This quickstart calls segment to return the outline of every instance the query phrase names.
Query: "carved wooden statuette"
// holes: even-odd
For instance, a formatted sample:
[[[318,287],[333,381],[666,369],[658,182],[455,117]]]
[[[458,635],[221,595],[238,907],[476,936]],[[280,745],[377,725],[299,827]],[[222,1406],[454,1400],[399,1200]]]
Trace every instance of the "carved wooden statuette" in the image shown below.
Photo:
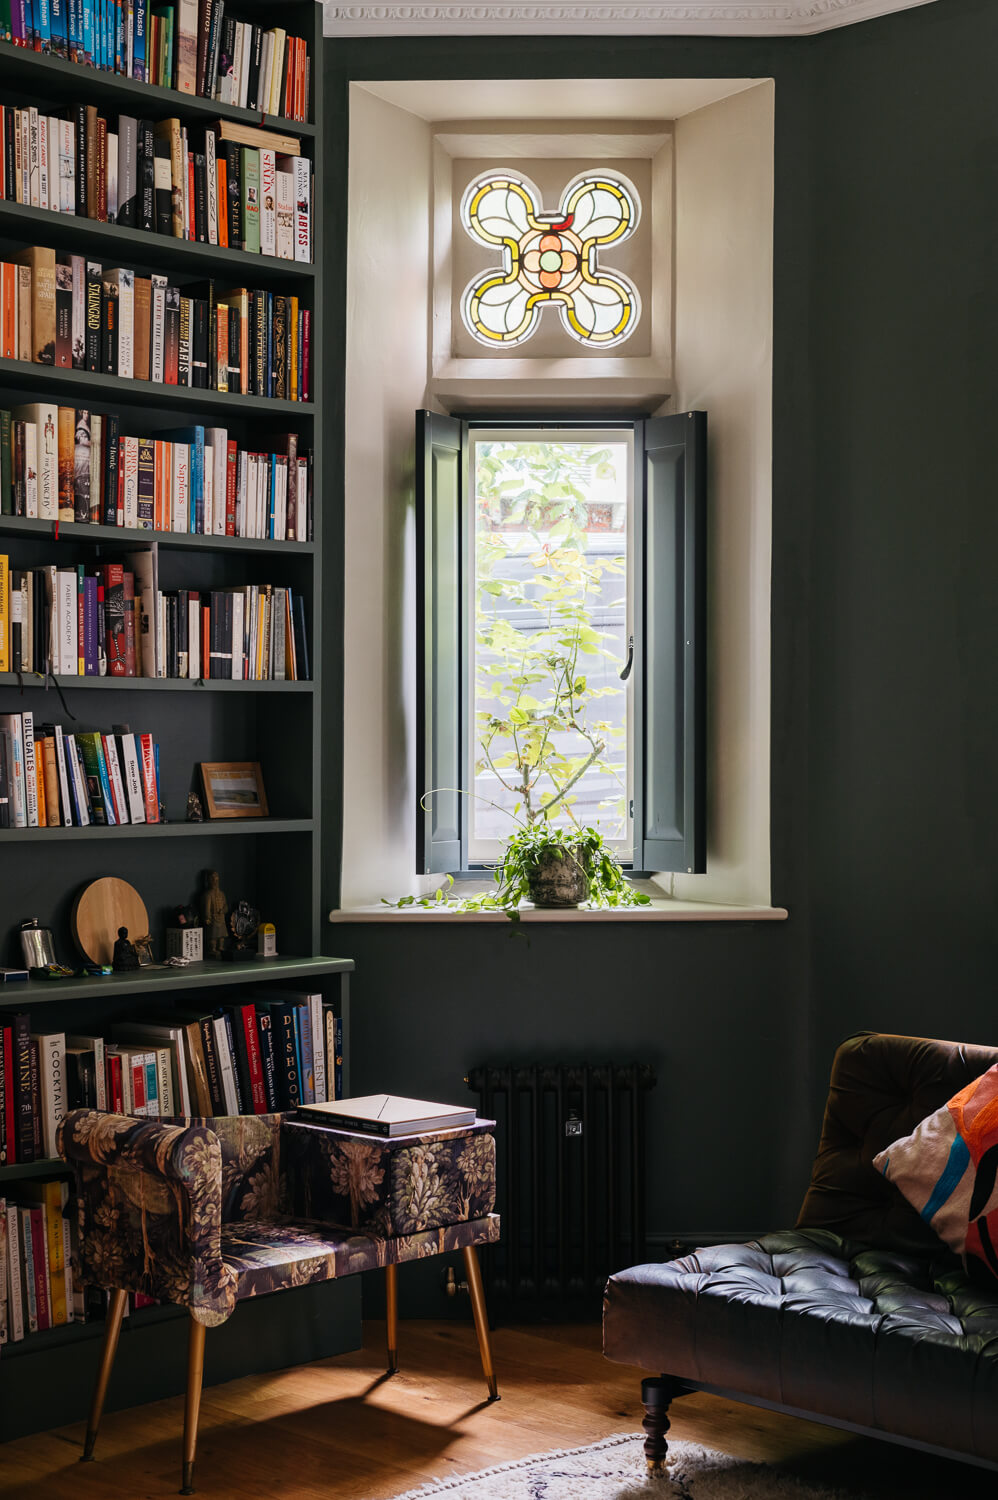
[[[218,871],[206,871],[205,888],[201,896],[201,911],[206,953],[209,958],[217,960],[223,958],[228,936],[227,926],[228,906],[224,892],[220,889]]]

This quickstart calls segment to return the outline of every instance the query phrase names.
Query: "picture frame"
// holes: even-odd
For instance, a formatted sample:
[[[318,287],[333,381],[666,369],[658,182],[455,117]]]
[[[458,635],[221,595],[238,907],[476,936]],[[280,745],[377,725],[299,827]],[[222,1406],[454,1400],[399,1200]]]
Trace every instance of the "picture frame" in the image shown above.
[[[204,762],[198,764],[204,793],[206,818],[211,819],[262,817],[269,815],[260,762]]]

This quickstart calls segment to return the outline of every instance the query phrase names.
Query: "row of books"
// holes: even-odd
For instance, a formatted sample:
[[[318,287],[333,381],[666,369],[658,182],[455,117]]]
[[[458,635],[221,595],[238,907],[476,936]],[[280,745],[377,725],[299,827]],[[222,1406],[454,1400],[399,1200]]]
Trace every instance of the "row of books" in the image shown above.
[[[309,659],[302,594],[284,586],[258,584],[201,592],[195,590],[161,591],[158,586],[158,556],[151,550],[136,552],[107,564],[10,570],[8,556],[0,553],[0,671],[51,673],[68,677],[222,678],[245,681],[309,679]]]
[[[151,436],[121,434],[119,416],[47,403],[35,403],[8,411],[0,409],[0,514],[138,530],[281,541],[313,540],[313,471],[311,451],[299,452],[296,432],[273,437],[269,453],[242,448],[225,428],[190,427]]]
[[[297,120],[308,119],[310,84],[309,56],[305,39],[288,34],[284,27],[265,28],[225,16],[224,0],[178,0],[178,4],[152,7],[147,0],[0,0],[0,37],[14,45],[178,91]]]
[[[72,734],[53,724],[35,724],[32,711],[0,715],[0,828],[113,826],[159,822],[159,747],[150,734],[130,732],[125,725],[108,732],[78,728]]]
[[[85,1107],[133,1116],[170,1118],[264,1114],[342,1098],[343,1031],[334,1003],[318,993],[253,988],[252,998],[242,997],[210,1012],[178,1008],[153,1019],[114,1023],[109,1036],[32,1032],[29,1012],[0,1011],[0,1164],[29,1163],[56,1156],[56,1128],[68,1110]]]
[[[298,138],[226,121],[194,129],[174,117],[157,122],[128,115],[105,117],[92,105],[77,104],[56,115],[46,115],[34,107],[0,107],[0,194],[6,201],[170,236],[306,262],[312,260],[311,161],[301,155]]]
[[[297,296],[241,287],[220,291],[213,280],[181,288],[159,273],[143,278],[129,268],[108,269],[79,255],[58,254],[50,247],[26,247],[12,262],[0,262],[0,357],[174,385],[299,401],[310,399],[311,314]]]
[[[74,1290],[71,1247],[74,1229],[68,1207],[71,1187],[67,1181],[18,1182],[15,1195],[0,1199],[0,1345],[23,1340],[25,1336],[75,1321],[84,1311],[82,1291]]]
[[[218,590],[207,593],[185,590],[158,594],[157,641],[164,669],[159,675],[190,680],[213,679],[263,681],[308,680],[310,672],[303,597],[289,588],[267,585],[248,585],[241,589]]]

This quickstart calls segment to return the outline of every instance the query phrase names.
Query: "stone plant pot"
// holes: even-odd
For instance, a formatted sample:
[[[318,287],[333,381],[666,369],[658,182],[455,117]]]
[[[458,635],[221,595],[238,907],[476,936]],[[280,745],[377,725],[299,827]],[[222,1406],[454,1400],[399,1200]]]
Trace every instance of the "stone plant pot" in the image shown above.
[[[589,896],[589,876],[587,870],[576,857],[551,851],[540,856],[528,875],[529,897],[535,906],[550,908],[575,908]]]

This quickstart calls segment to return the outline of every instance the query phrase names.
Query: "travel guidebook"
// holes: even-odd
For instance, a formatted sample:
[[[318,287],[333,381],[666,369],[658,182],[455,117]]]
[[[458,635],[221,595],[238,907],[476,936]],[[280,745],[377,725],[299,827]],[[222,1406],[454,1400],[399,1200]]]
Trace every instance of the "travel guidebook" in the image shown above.
[[[399,1136],[471,1125],[476,1121],[475,1107],[467,1108],[383,1094],[379,1094],[299,1107],[296,1114],[305,1123],[324,1124],[333,1128],[383,1136]]]

